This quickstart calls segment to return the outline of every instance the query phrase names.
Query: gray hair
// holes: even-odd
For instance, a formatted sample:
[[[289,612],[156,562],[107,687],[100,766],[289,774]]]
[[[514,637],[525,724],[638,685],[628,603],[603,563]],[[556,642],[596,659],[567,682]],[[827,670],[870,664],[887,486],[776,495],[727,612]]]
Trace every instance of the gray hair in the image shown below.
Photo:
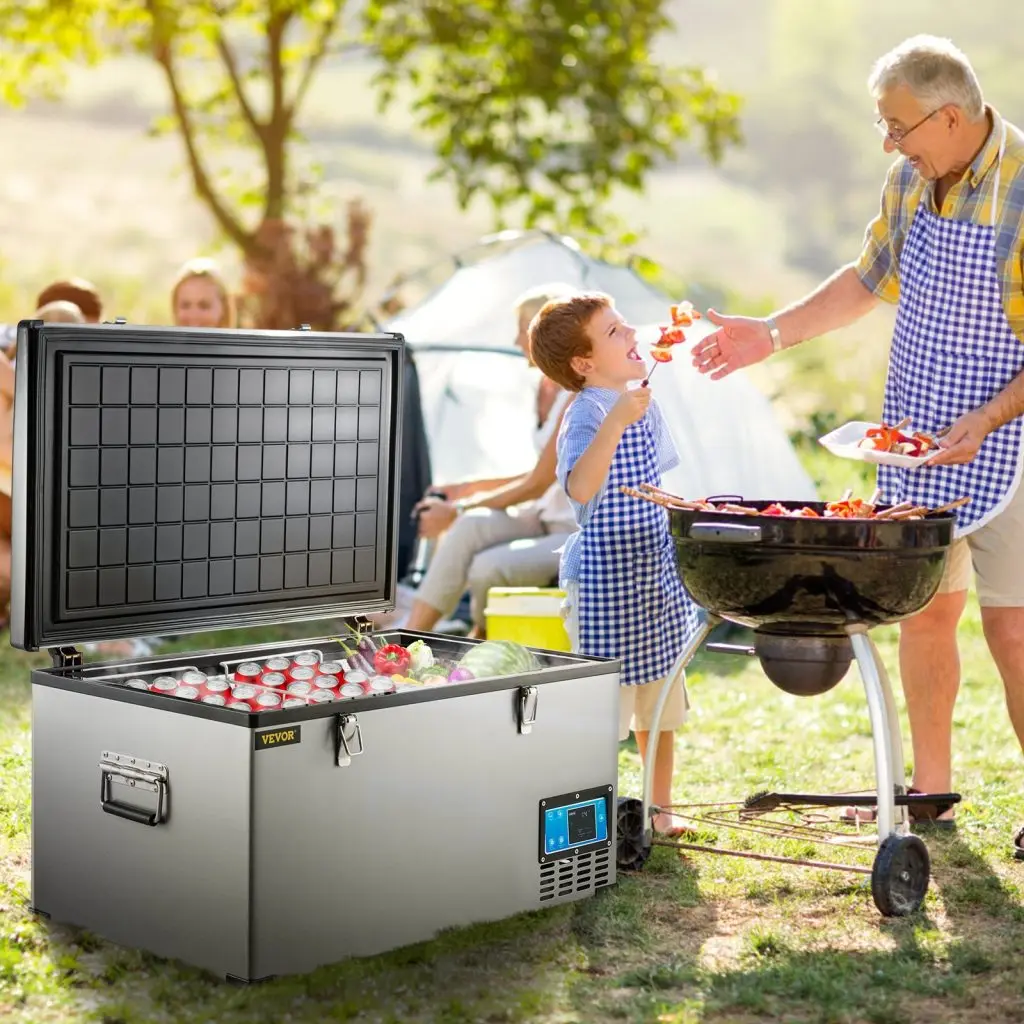
[[[979,121],[985,116],[985,108],[981,87],[968,57],[948,39],[927,35],[918,35],[904,41],[876,62],[868,78],[868,87],[875,98],[900,86],[906,86],[925,108],[937,109],[948,104],[959,106],[971,121]]]
[[[560,298],[565,298],[575,293],[578,289],[565,283],[557,282],[534,287],[519,295],[515,302],[514,307],[518,315],[528,311],[531,317],[550,301]]]

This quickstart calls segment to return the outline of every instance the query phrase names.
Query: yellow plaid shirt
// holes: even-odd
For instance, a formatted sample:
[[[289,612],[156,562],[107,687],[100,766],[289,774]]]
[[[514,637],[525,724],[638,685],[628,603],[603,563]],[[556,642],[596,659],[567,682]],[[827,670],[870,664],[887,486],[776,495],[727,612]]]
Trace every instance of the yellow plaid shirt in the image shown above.
[[[855,266],[862,283],[878,297],[893,304],[900,300],[899,256],[920,202],[925,199],[932,211],[943,217],[988,225],[991,221],[996,164],[1000,145],[1003,119],[989,107],[994,126],[983,148],[960,180],[949,191],[940,210],[935,207],[933,182],[925,181],[902,156],[891,166],[882,193],[880,214],[867,228],[863,250]],[[1019,338],[1024,342],[1024,133],[1007,121],[1007,143],[1001,166],[995,230],[997,266],[1002,285],[1004,309],[1010,325]]]

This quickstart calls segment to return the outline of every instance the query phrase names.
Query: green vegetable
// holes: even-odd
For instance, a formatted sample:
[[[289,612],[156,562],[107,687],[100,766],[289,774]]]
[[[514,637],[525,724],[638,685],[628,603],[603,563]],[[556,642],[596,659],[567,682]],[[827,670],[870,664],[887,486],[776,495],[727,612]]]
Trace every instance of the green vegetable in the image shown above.
[[[431,664],[419,670],[414,673],[415,678],[422,681],[426,681],[436,677],[447,680],[448,672],[443,666],[436,664]]]
[[[460,661],[460,667],[471,670],[476,678],[516,675],[534,671],[540,667],[539,660],[529,649],[513,641],[500,640],[484,642],[471,648]]]
[[[413,675],[433,665],[435,661],[433,653],[430,647],[422,640],[417,640],[407,646],[411,659],[410,670]]]

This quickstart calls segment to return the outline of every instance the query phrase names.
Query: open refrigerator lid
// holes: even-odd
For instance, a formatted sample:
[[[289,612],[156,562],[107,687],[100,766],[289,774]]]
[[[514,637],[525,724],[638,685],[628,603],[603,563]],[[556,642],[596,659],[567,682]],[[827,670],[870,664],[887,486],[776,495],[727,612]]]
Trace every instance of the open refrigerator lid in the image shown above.
[[[11,643],[30,651],[94,640],[183,633],[360,614],[394,607],[403,341],[401,335],[209,330],[111,325],[69,325],[24,321],[19,325],[15,407],[12,548]]]

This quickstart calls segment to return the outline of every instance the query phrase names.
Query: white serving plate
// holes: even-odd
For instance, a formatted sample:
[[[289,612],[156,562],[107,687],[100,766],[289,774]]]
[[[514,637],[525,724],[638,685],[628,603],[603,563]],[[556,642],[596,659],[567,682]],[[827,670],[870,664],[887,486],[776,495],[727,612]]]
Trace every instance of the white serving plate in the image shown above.
[[[878,428],[881,424],[861,421],[852,421],[845,424],[819,439],[819,443],[833,454],[839,457],[868,463],[912,469],[926,465],[935,452],[922,456],[915,456],[877,451],[858,447],[858,443],[864,438],[869,429]]]

